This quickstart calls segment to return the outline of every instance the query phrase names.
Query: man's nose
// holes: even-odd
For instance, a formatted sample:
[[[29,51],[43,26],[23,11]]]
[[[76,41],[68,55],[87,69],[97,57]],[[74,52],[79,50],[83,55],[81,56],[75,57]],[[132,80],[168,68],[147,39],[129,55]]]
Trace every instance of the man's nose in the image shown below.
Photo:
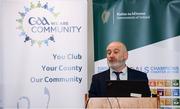
[[[110,57],[114,57],[114,53],[112,53],[108,56]]]

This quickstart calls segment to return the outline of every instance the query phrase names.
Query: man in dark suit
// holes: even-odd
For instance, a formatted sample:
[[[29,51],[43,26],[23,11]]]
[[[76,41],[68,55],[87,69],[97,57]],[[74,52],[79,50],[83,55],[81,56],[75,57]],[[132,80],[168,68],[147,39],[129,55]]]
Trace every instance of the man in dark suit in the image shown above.
[[[101,97],[106,96],[106,81],[111,80],[139,80],[147,82],[145,83],[147,84],[143,87],[142,87],[144,91],[144,95],[142,96],[150,96],[151,94],[150,89],[148,83],[148,79],[146,73],[132,69],[126,66],[126,61],[128,58],[128,52],[126,46],[121,42],[111,42],[107,47],[106,52],[107,50],[107,61],[109,68],[109,69],[103,72],[93,75],[92,80],[92,81],[89,92],[89,97]]]

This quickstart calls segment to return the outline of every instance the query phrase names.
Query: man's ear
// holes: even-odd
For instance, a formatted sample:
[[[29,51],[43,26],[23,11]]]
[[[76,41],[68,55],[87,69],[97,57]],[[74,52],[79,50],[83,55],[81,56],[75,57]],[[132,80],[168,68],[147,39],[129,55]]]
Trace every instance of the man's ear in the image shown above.
[[[125,52],[124,55],[124,59],[127,60],[128,58],[128,52]]]

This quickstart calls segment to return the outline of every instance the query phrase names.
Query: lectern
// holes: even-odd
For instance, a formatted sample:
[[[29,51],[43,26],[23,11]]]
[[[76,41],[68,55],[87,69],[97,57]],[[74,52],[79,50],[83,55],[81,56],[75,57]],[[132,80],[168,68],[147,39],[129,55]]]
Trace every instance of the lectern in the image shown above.
[[[93,108],[101,108],[101,109],[105,108],[107,109],[107,108],[111,109],[112,108],[120,109],[127,108],[125,109],[130,108],[144,108],[151,109],[149,108],[158,109],[160,108],[159,99],[159,97],[144,97],[140,98],[130,97],[122,97],[124,98],[120,97],[95,97],[93,98],[89,98],[89,100],[87,102],[87,107],[88,109]]]

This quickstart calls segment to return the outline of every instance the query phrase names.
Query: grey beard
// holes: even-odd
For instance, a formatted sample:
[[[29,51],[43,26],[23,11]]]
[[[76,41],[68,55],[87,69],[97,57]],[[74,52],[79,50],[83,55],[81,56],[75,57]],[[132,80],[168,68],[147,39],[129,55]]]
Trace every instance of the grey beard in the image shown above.
[[[125,64],[121,63],[117,63],[119,62],[113,63],[109,63],[108,61],[108,66],[113,69],[116,70],[118,68],[123,66]]]

